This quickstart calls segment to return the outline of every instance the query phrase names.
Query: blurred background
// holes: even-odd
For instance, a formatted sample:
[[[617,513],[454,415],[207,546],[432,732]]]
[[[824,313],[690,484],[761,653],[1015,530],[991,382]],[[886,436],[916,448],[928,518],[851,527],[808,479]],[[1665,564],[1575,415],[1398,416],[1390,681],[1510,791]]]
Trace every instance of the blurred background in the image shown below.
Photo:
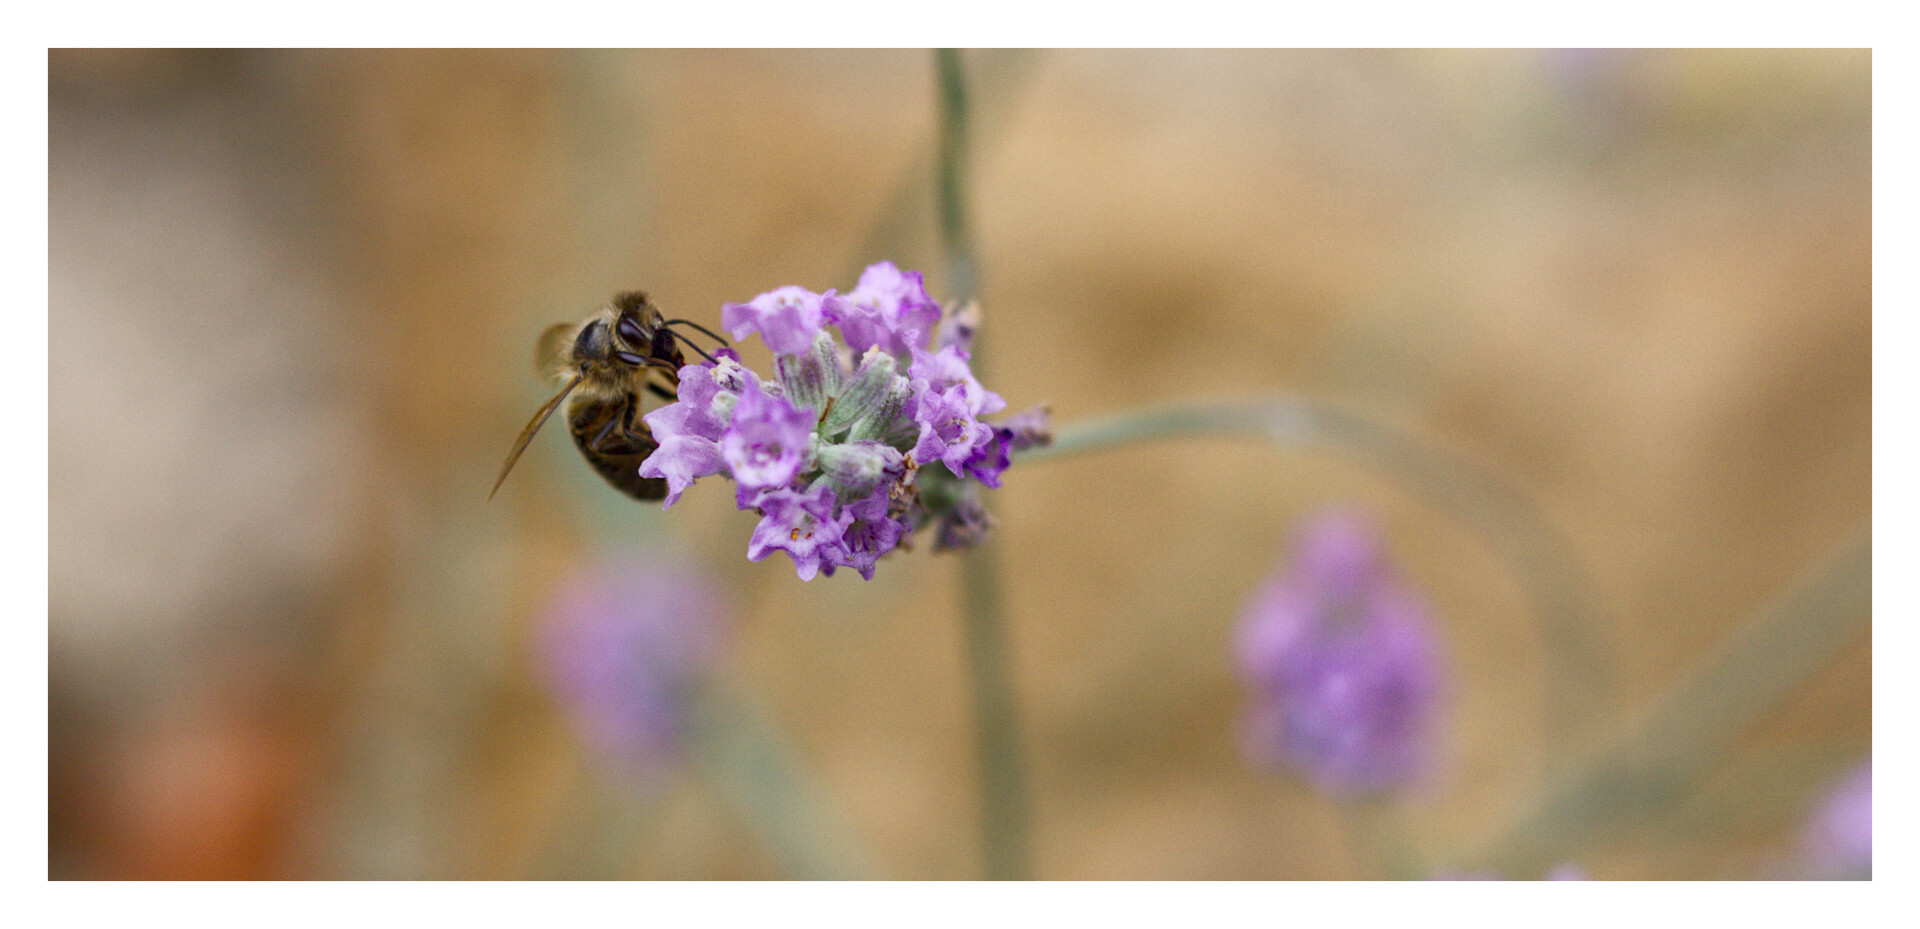
[[[619,496],[588,470],[557,424],[541,435],[491,504],[485,494],[513,438],[552,389],[530,367],[539,331],[587,315],[617,289],[645,288],[667,312],[716,326],[721,305],[787,284],[848,290],[868,262],[891,258],[946,295],[933,200],[937,115],[933,59],[924,52],[53,51],[50,55],[49,868],[53,878],[772,878],[842,874],[944,880],[978,875],[976,785],[955,556],[897,552],[869,583],[850,573],[802,584],[785,558],[745,561],[751,523],[724,486],[700,485],[669,512]],[[1474,464],[1526,497],[1578,561],[1584,651],[1557,656],[1513,563],[1455,512],[1346,453],[1202,439],[1015,466],[992,494],[1032,804],[1034,869],[1041,878],[1329,879],[1437,874],[1495,842],[1581,748],[1634,719],[1744,621],[1867,526],[1871,510],[1871,60],[1867,51],[984,52],[963,54],[974,101],[972,212],[979,250],[985,380],[1016,408],[1048,403],[1057,426],[1154,402],[1286,390],[1337,405]],[[1419,790],[1354,804],[1243,759],[1235,729],[1247,697],[1230,652],[1242,604],[1290,556],[1289,527],[1330,504],[1369,512],[1398,573],[1429,605],[1452,679],[1440,762]],[[1594,878],[1782,877],[1823,792],[1871,753],[1870,638],[1863,628],[1643,814],[1576,836],[1565,858]],[[711,698],[699,745],[633,760],[581,723],[551,638],[593,576],[643,578],[635,603],[691,574],[708,590],[698,657]],[[1604,683],[1571,730],[1549,716],[1570,663]]]

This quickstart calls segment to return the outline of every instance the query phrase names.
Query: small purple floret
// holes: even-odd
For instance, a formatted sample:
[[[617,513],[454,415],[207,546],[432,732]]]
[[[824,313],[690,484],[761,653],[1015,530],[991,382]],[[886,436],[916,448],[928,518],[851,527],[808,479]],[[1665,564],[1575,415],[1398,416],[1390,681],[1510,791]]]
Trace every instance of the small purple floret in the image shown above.
[[[807,352],[824,323],[824,304],[834,293],[817,294],[797,286],[786,286],[760,295],[747,303],[732,303],[722,306],[722,325],[739,341],[758,331],[764,341],[776,354],[797,355]]]
[[[915,382],[920,397],[913,417],[920,427],[919,439],[913,450],[915,459],[924,464],[941,460],[955,476],[965,476],[967,461],[993,438],[992,428],[974,418],[965,384],[954,384],[941,393]]]
[[[889,515],[890,498],[886,488],[882,487],[868,497],[845,506],[843,511],[853,518],[843,534],[846,565],[854,568],[865,580],[871,580],[879,557],[892,550],[911,528],[908,524]]]
[[[936,551],[970,548],[982,541],[995,522],[980,500],[977,488],[967,484],[949,509],[937,515],[934,532],[934,547]]]
[[[932,354],[916,349],[907,375],[913,379],[926,381],[933,392],[945,394],[954,385],[965,385],[969,412],[975,416],[987,415],[1001,411],[1006,407],[1006,402],[997,394],[985,389],[972,374],[968,359],[957,346],[947,346]]]
[[[847,562],[842,536],[852,516],[846,513],[835,516],[835,499],[830,489],[823,484],[810,491],[799,491],[783,488],[764,491],[754,500],[763,517],[753,533],[748,550],[749,561],[761,561],[776,549],[786,551],[792,559],[801,580],[809,581],[824,568],[830,576],[833,568]]]
[[[797,409],[783,398],[770,396],[755,385],[742,392],[733,411],[733,417],[718,446],[735,481],[744,490],[783,487],[792,482],[805,464],[814,416],[807,411]]]
[[[1029,448],[1050,445],[1053,439],[1049,410],[1044,405],[1027,409],[1003,419],[996,428],[1007,430],[1010,450],[1016,452]]]
[[[826,321],[837,324],[856,357],[873,346],[903,358],[926,344],[928,335],[940,320],[940,308],[928,295],[919,272],[903,272],[890,262],[884,261],[866,268],[853,291],[827,302]]]

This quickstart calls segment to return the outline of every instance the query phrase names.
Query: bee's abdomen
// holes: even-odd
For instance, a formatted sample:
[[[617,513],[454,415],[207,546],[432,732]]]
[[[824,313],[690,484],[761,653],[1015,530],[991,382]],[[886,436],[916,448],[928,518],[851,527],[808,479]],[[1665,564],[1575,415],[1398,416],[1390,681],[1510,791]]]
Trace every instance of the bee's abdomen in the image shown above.
[[[583,455],[601,476],[610,484],[624,493],[638,500],[650,501],[663,499],[669,490],[665,479],[639,477],[638,466],[648,455],[607,455],[593,453],[582,447]]]
[[[660,500],[668,493],[665,479],[639,477],[638,467],[658,446],[645,423],[636,415],[638,399],[629,394],[618,398],[588,400],[574,404],[568,412],[570,432],[582,455],[607,482],[622,492],[638,500]]]

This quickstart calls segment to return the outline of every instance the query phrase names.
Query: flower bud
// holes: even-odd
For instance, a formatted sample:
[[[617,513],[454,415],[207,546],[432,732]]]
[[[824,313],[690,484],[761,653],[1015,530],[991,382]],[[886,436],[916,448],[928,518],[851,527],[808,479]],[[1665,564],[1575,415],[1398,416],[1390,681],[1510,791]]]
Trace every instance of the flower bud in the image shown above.
[[[834,340],[824,330],[816,334],[808,351],[803,354],[781,355],[776,358],[777,375],[787,398],[795,407],[813,410],[816,416],[825,409],[827,399],[838,393],[841,386],[841,371]]]
[[[841,433],[860,420],[881,412],[882,406],[896,379],[900,379],[895,360],[885,352],[878,349],[869,349],[861,359],[858,370],[836,397],[833,406],[821,423],[819,430],[823,435],[833,436]]]
[[[899,480],[905,473],[904,459],[901,451],[874,441],[859,441],[824,445],[818,449],[816,463],[842,503],[867,497],[884,484]]]

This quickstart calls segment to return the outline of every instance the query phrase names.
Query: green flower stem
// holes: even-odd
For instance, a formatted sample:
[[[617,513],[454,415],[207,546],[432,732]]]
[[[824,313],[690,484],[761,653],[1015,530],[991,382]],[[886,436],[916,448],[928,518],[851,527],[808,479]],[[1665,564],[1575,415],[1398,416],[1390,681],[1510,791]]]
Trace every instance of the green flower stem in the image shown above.
[[[875,214],[876,219],[850,260],[842,278],[856,281],[863,270],[877,260],[887,258],[903,266],[914,263],[901,260],[924,246],[922,239],[932,224],[932,214],[938,205],[937,191],[930,195],[926,179],[936,174],[941,153],[940,137],[923,141],[901,170],[890,193]],[[970,151],[989,150],[1013,126],[1012,109],[1031,84],[1047,54],[1043,49],[982,49],[972,53],[966,81]]]
[[[633,861],[657,815],[658,798],[648,791],[632,792],[608,789],[608,773],[594,770],[585,759],[577,759],[552,801],[552,808],[536,838],[532,854],[521,870],[529,880],[630,880]]]
[[[957,49],[938,49],[936,55],[940,116],[939,131],[938,212],[941,237],[948,264],[947,289],[958,304],[975,296],[977,286],[971,224],[967,211],[969,174],[968,144],[970,135],[970,109],[965,76]]]
[[[1643,823],[1687,797],[1687,790],[1735,738],[1789,696],[1840,649],[1871,628],[1872,528],[1864,527],[1826,561],[1748,619],[1690,671],[1667,688],[1640,716],[1588,755],[1586,762],[1559,782],[1479,855],[1473,866],[1530,875],[1565,859],[1600,831]]]
[[[802,880],[875,879],[877,872],[859,841],[820,796],[760,708],[741,694],[717,682],[708,684],[693,700],[688,746],[691,760],[764,842],[788,874]]]
[[[982,775],[982,848],[984,873],[988,880],[1022,880],[1031,876],[1026,790],[1017,716],[1013,694],[997,562],[997,548],[990,539],[970,551],[962,561],[962,581],[966,615],[966,642],[977,730],[977,762]]]
[[[1031,876],[1027,795],[997,562],[997,547],[990,538],[970,550],[961,560],[965,637],[976,726],[976,750],[981,779],[981,837],[984,876],[991,880],[1022,880]],[[970,108],[965,77],[957,49],[939,49],[935,54],[940,108],[938,207],[941,234],[948,265],[946,284],[955,306],[973,298],[978,283],[968,214],[967,165]],[[977,377],[985,377],[978,338],[970,366]]]
[[[1589,726],[1604,702],[1608,674],[1585,577],[1571,547],[1530,501],[1468,459],[1441,450],[1394,429],[1320,401],[1288,395],[1176,403],[1080,422],[1059,429],[1053,444],[1019,453],[1022,462],[1068,457],[1146,441],[1207,436],[1248,437],[1290,447],[1319,444],[1348,455],[1447,508],[1485,538],[1508,561],[1531,602],[1542,642],[1549,699],[1545,728],[1550,750],[1570,745]]]

